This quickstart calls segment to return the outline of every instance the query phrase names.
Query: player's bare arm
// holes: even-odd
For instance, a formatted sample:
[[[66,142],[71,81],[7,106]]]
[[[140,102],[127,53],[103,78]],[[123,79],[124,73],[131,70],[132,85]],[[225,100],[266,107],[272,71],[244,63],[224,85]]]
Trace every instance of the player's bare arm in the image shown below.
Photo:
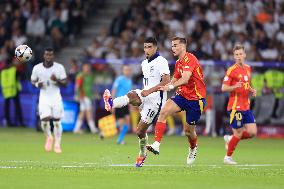
[[[257,93],[257,90],[253,88],[252,89],[251,85],[249,91],[251,92],[253,97],[256,97]]]
[[[38,79],[36,80],[31,80],[32,85],[38,88],[42,88],[43,86],[43,82],[39,82]]]
[[[190,71],[186,71],[182,73],[182,77],[180,79],[176,79],[174,82],[172,79],[172,82],[167,84],[168,85],[162,86],[160,88],[160,90],[167,91],[169,91],[173,89],[182,85],[187,84],[192,74],[192,72]]]
[[[56,82],[56,83],[58,86],[63,87],[67,86],[67,78],[63,79],[58,79],[54,74],[50,76],[52,77],[50,79],[55,82]]]
[[[169,84],[170,80],[170,75],[168,74],[166,74],[162,76],[162,81],[157,85],[147,90],[143,90],[141,93],[142,96],[145,97],[151,94],[152,93],[157,91],[161,89],[159,88],[168,84]]]

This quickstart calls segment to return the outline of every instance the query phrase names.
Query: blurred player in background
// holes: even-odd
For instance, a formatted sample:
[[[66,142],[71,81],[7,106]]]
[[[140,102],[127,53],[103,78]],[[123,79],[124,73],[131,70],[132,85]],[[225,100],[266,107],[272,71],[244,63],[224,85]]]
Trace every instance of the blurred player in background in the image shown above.
[[[20,126],[24,126],[23,120],[22,111],[19,94],[21,90],[21,84],[18,80],[18,73],[17,68],[12,58],[9,58],[3,70],[1,71],[0,78],[1,83],[0,84],[2,89],[2,93],[5,100],[4,103],[5,121],[7,121],[7,125],[10,126],[15,126],[17,125],[17,121],[19,121]],[[15,120],[13,121],[11,120],[10,113],[11,105],[11,101],[14,101],[15,109],[14,114]]]
[[[79,101],[80,105],[80,110],[75,127],[73,131],[75,133],[82,133],[81,128],[85,117],[86,117],[89,128],[92,133],[96,133],[99,131],[98,130],[95,125],[93,117],[92,98],[93,90],[92,92],[94,81],[94,76],[91,70],[91,68],[90,64],[83,64],[82,68],[82,72],[78,73],[76,77],[75,90],[76,95],[75,99]]]
[[[227,153],[224,159],[224,164],[236,164],[236,162],[232,159],[232,155],[239,141],[244,139],[248,139],[254,137],[257,133],[257,129],[253,113],[250,109],[250,105],[249,96],[250,92],[255,98],[256,94],[256,90],[252,88],[250,84],[251,78],[251,67],[245,63],[246,56],[244,46],[240,45],[236,45],[233,50],[233,56],[236,63],[228,69],[224,78],[222,86],[222,92],[229,92],[230,96],[227,108],[228,114],[229,112],[230,125],[233,131],[233,136],[225,135],[224,138],[226,145]]]
[[[54,151],[57,153],[62,153],[61,144],[62,128],[60,120],[63,116],[63,107],[62,98],[60,92],[60,86],[66,86],[67,82],[67,78],[66,73],[64,68],[61,64],[54,62],[54,52],[52,48],[47,48],[44,52],[44,62],[38,64],[33,68],[31,77],[31,81],[34,86],[40,89],[39,104],[39,114],[41,122],[41,126],[46,136],[45,151],[52,151],[53,142],[53,138],[50,127],[50,121],[52,121],[54,126],[54,138],[55,136]]]
[[[188,138],[189,146],[189,153],[187,157],[187,164],[192,164],[196,158],[197,150],[197,137],[195,129],[197,121],[199,120],[205,105],[206,89],[205,84],[203,78],[203,74],[202,69],[199,63],[197,58],[192,54],[187,52],[186,49],[187,43],[185,38],[175,37],[172,40],[172,51],[174,56],[179,58],[177,59],[175,67],[174,76],[170,83],[159,88],[164,91],[170,91],[177,87],[176,95],[168,99],[161,111],[156,124],[155,129],[155,142],[151,145],[147,145],[147,149],[155,154],[159,154],[159,149],[161,140],[166,129],[166,121],[167,117],[175,113],[182,111],[186,111],[186,121],[187,123],[184,127],[185,134]]]
[[[167,98],[167,92],[158,91],[160,87],[166,85],[170,80],[170,73],[169,69],[168,62],[164,57],[160,56],[158,52],[157,41],[155,38],[150,37],[145,40],[144,45],[144,51],[147,58],[141,63],[142,68],[144,89],[142,90],[137,89],[133,91],[131,91],[126,95],[116,98],[112,100],[110,93],[107,89],[104,94],[105,108],[107,111],[111,111],[113,107],[114,108],[120,108],[131,104],[135,106],[140,106],[141,113],[140,111],[141,118],[138,124],[137,133],[139,140],[139,144],[140,150],[139,155],[136,160],[136,167],[141,167],[144,163],[147,156],[146,146],[148,142],[148,138],[146,132],[148,128],[154,121],[158,116],[161,108],[164,104]]]
[[[119,97],[127,95],[128,92],[132,89],[131,70],[130,66],[128,65],[123,65],[122,68],[122,75],[116,78],[113,84],[112,93],[112,97]],[[130,121],[129,109],[128,105],[123,107],[113,109],[118,125],[120,129],[120,133],[118,137],[117,144],[124,144],[124,138],[127,133],[129,129]]]

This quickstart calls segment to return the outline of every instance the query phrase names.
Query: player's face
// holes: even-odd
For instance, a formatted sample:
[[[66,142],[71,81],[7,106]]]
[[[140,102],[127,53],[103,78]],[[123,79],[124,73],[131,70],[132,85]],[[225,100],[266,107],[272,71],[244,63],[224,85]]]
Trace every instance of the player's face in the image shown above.
[[[153,43],[144,43],[144,52],[147,59],[151,58],[156,52],[157,50],[157,46],[153,45]]]
[[[54,55],[53,51],[45,51],[44,54],[44,58],[45,62],[50,63],[52,63],[54,58]]]
[[[124,76],[129,77],[131,76],[131,68],[128,66],[123,66],[123,67],[122,71]]]
[[[239,50],[235,50],[233,55],[234,57],[235,62],[241,64],[243,64],[245,60],[246,56],[245,51],[242,49],[237,49]]]
[[[172,42],[172,52],[175,57],[179,56],[180,55],[184,48],[184,44],[180,43],[180,41],[179,40],[175,40],[173,41]]]
[[[82,68],[83,73],[88,74],[91,72],[91,68],[89,64],[84,64]]]

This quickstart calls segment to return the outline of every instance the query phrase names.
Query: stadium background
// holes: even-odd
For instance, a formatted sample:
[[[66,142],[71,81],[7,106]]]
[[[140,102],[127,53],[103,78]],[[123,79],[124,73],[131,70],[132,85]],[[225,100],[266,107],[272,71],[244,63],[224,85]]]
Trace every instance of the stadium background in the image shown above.
[[[246,47],[248,63],[253,67],[253,79],[252,84],[258,91],[258,95],[252,104],[259,130],[259,136],[266,137],[284,137],[284,28],[284,2],[279,0],[269,1],[246,1],[218,0],[214,1],[202,0],[181,1],[173,0],[166,1],[160,0],[147,1],[131,0],[107,0],[85,1],[81,0],[52,1],[36,0],[26,1],[0,1],[0,69],[11,63],[16,63],[22,88],[20,96],[25,125],[29,127],[36,127],[38,123],[37,110],[38,90],[31,85],[29,80],[32,68],[36,64],[41,61],[43,49],[48,46],[52,46],[56,51],[55,61],[64,64],[69,77],[69,85],[61,90],[66,111],[63,121],[65,129],[69,131],[76,119],[76,113],[79,107],[74,100],[74,80],[76,75],[80,70],[82,63],[92,63],[93,72],[96,79],[93,87],[95,99],[93,103],[96,110],[96,120],[107,114],[103,109],[102,93],[105,88],[111,88],[113,80],[120,72],[120,68],[123,63],[131,64],[133,71],[134,88],[141,88],[141,80],[140,63],[143,58],[143,41],[145,37],[156,36],[159,42],[159,52],[171,62],[171,69],[173,69],[174,60],[170,50],[170,36],[185,36],[188,41],[188,50],[192,52],[200,59],[203,66],[208,93],[211,99],[218,134],[222,135],[227,125],[226,104],[228,96],[220,91],[221,82],[224,76],[226,68],[232,64],[231,49],[235,43],[241,43]],[[13,57],[15,47],[21,44],[27,44],[33,49],[34,55],[33,59],[25,64],[17,64]],[[6,125],[4,118],[4,99],[0,95],[0,122],[2,126]],[[205,121],[204,115],[198,131],[202,132]],[[11,108],[11,115],[13,119],[15,115]],[[180,121],[175,119],[176,125],[180,125]],[[182,129],[177,129],[179,135]],[[20,124],[13,122],[15,126]]]

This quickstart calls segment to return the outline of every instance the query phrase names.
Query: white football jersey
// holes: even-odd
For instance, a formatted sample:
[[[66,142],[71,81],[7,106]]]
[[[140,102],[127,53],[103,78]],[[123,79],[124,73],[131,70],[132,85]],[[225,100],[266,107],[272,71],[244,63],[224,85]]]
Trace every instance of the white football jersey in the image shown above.
[[[52,105],[54,104],[61,103],[62,99],[59,86],[53,81],[51,80],[51,76],[54,74],[58,80],[66,79],[67,77],[64,67],[61,64],[54,62],[53,66],[49,68],[44,67],[42,63],[37,64],[33,69],[31,77],[31,80],[35,82],[43,82],[43,86],[40,90],[39,104],[43,103],[47,103]]]
[[[148,59],[146,59],[142,62],[141,67],[142,65],[142,72],[144,77],[143,80],[144,89],[148,89],[153,87],[157,85],[161,82],[162,78],[162,76],[166,74],[170,74],[169,65],[168,67],[168,62],[164,57],[160,56],[157,57],[149,62]],[[151,97],[156,97],[156,95],[159,95],[160,97],[160,93],[159,91],[148,95]],[[164,92],[163,96],[166,98],[166,92]]]

